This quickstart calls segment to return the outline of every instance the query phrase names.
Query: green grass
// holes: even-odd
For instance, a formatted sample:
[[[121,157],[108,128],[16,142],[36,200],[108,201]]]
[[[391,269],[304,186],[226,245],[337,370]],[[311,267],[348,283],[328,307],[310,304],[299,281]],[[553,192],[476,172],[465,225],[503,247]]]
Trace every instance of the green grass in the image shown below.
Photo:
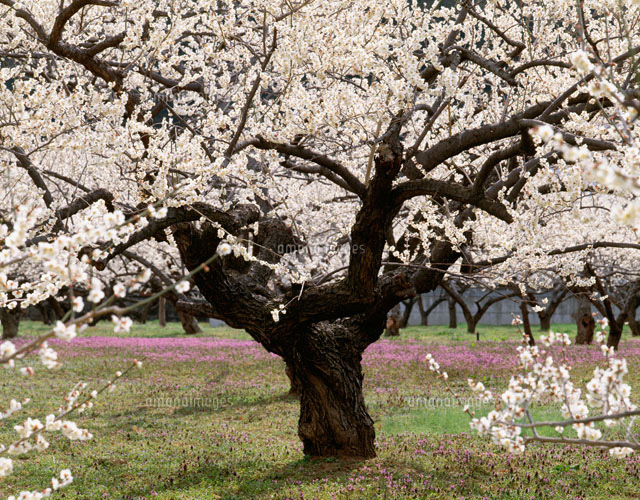
[[[427,394],[439,402],[449,396],[423,365],[393,363],[365,365],[365,396],[376,425],[378,457],[369,461],[309,460],[304,457],[296,433],[299,402],[286,396],[288,385],[282,361],[256,350],[191,348],[178,324],[170,324],[162,330],[154,323],[134,326],[131,336],[185,339],[185,347],[174,347],[167,357],[154,357],[150,350],[143,370],[132,372],[114,393],[102,395],[93,409],[73,419],[96,436],[89,442],[71,442],[59,436],[51,437],[51,449],[30,459],[16,459],[15,475],[0,479],[0,499],[28,488],[44,487],[62,468],[71,468],[76,479],[69,488],[53,496],[67,500],[292,499],[531,499],[636,499],[640,490],[640,462],[637,458],[612,462],[605,451],[534,445],[524,456],[515,458],[469,432],[468,419],[459,406],[428,407],[406,399],[414,394]],[[56,409],[60,398],[80,379],[95,386],[140,353],[132,349],[73,348],[73,342],[60,351],[67,354],[64,366],[52,376],[40,370],[29,380],[4,370],[0,385],[0,402],[20,394],[33,398],[25,415],[41,418]],[[460,346],[473,343],[483,350],[483,341],[517,337],[511,327],[482,327],[480,344],[461,327],[454,332],[442,327],[408,328],[393,343],[451,344]],[[243,331],[203,326],[204,332],[196,337],[248,340]],[[12,416],[0,430],[0,442],[7,444],[15,438],[11,427],[21,420]],[[493,371],[486,379],[490,386],[505,384],[510,373]],[[449,380],[455,387],[465,387],[466,367],[462,365]],[[633,359],[631,380],[635,392],[640,390],[638,359]],[[536,415],[544,419],[558,417],[555,408],[536,408]],[[108,321],[91,330],[94,335],[114,335]],[[24,334],[44,331],[42,324],[23,322]],[[191,357],[178,362],[170,357],[190,352]],[[158,398],[171,399],[172,405],[157,405]],[[489,408],[477,408],[478,416]],[[213,358],[199,361],[201,355]]]
[[[418,408],[408,411],[396,414],[392,414],[384,417],[382,421],[381,430],[386,433],[397,434],[405,432],[435,434],[454,434],[469,431],[469,416],[458,407],[445,407],[441,408]],[[482,412],[478,412],[478,415],[487,413],[487,411]]]
[[[400,340],[413,339],[425,340],[425,342],[474,341],[475,335],[468,333],[466,323],[459,323],[456,329],[450,329],[446,325],[424,326],[411,326],[401,330]],[[181,337],[185,334],[179,322],[168,322],[164,328],[159,327],[157,320],[151,320],[143,324],[136,324],[134,335],[138,337]],[[481,341],[519,340],[520,337],[515,327],[508,325],[500,326],[479,324],[477,328]],[[198,336],[208,336],[221,338],[250,339],[249,335],[244,331],[227,327],[212,327],[206,322],[199,322],[200,328],[204,331]],[[109,321],[102,321],[80,336],[127,336],[130,334],[113,332],[113,324]],[[36,321],[22,321],[20,325],[20,336],[29,336],[38,335],[47,331],[52,327]],[[552,331],[567,333],[575,337],[576,329],[575,324],[552,324]],[[533,331],[534,336],[545,334],[538,327],[534,326]],[[629,329],[624,329],[626,335]]]
[[[427,326],[411,326],[401,330],[401,337],[407,339],[422,339],[432,342],[456,342],[465,341],[472,342],[476,340],[476,336],[468,332],[466,323],[458,323],[457,328],[452,329],[445,325]],[[516,327],[509,325],[500,326],[479,324],[476,329],[479,334],[480,341],[491,341],[520,340],[520,335]],[[574,337],[576,333],[576,324],[553,324],[551,328],[555,332],[567,333]],[[547,332],[540,331],[539,327],[533,325],[532,332],[535,338],[545,334]]]
[[[445,325],[423,326],[412,326],[402,329],[398,340],[419,340],[429,343],[472,342],[476,341],[476,336],[467,332],[466,323],[458,323],[457,328],[452,329]],[[185,334],[179,322],[168,322],[164,328],[159,327],[157,320],[151,320],[143,324],[136,324],[134,335],[138,337],[181,337]],[[481,341],[491,341],[520,340],[520,335],[516,328],[510,325],[487,325],[479,324],[477,330]],[[206,322],[199,322],[200,327],[203,331],[199,336],[240,339],[247,340],[251,338],[245,331],[226,327],[212,327]],[[113,332],[113,324],[109,321],[102,321],[80,336],[113,336],[124,337],[130,334]],[[40,322],[28,321],[22,321],[20,326],[21,336],[30,336],[39,335],[52,328]],[[576,324],[553,324],[551,328],[555,332],[567,333],[573,338],[576,333]],[[535,338],[546,333],[540,330],[538,326],[533,326],[532,331]],[[623,331],[625,336],[630,332],[626,325]]]
[[[469,432],[469,417],[460,406],[450,406],[424,405],[429,407],[412,408],[408,411],[388,415],[383,418],[381,428],[384,432],[395,434],[406,432],[431,434],[432,435],[455,434]],[[536,408],[531,413],[534,419],[538,421],[563,420],[559,408]],[[487,405],[475,410],[475,417],[485,416],[492,408]],[[539,430],[539,435],[553,437],[558,435],[553,429],[543,428]],[[562,434],[566,437],[575,437],[575,433],[571,428]],[[525,431],[522,435],[531,435],[531,431]]]
[[[136,337],[152,337],[159,338],[182,337],[186,335],[180,323],[176,322],[168,322],[165,327],[160,327],[157,320],[151,320],[143,324],[135,323],[133,334]],[[212,327],[206,322],[200,322],[199,325],[203,332],[196,335],[203,336],[221,338],[228,338],[248,340],[251,337],[243,330],[234,329],[230,327]],[[105,320],[98,323],[94,326],[84,332],[78,335],[82,337],[96,336],[127,337],[132,335],[125,333],[113,333],[113,322]],[[40,322],[30,321],[21,321],[20,326],[20,336],[27,337],[40,335],[50,330],[54,325],[46,325]]]

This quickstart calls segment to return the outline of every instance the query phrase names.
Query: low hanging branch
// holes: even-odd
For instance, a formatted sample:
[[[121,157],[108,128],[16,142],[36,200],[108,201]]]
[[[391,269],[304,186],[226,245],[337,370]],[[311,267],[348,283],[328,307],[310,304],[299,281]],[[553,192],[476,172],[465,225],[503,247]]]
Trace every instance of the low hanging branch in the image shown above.
[[[630,386],[623,380],[628,371],[626,361],[616,357],[613,349],[602,344],[607,336],[602,330],[595,335],[605,358],[604,367],[594,369],[594,376],[586,385],[586,399],[570,379],[569,368],[566,364],[557,362],[558,355],[550,349],[564,348],[571,344],[567,334],[551,332],[548,336],[541,336],[538,342],[545,347],[530,346],[525,338],[524,345],[518,348],[520,365],[525,373],[512,376],[508,390],[497,398],[481,383],[469,379],[469,387],[486,403],[496,399],[496,408],[485,417],[475,418],[475,413],[467,406],[463,409],[471,418],[471,428],[492,438],[493,442],[515,453],[523,453],[528,444],[536,442],[569,444],[608,448],[613,457],[622,458],[640,449],[639,436],[635,418],[640,416],[640,410],[630,401]],[[531,411],[543,396],[551,395],[552,400],[560,404],[564,419],[552,421],[536,421]],[[602,439],[607,428],[621,429],[625,439],[606,440]],[[432,356],[428,355],[429,368],[441,378],[448,379],[447,375]],[[552,428],[559,434],[556,438],[538,435],[538,428]],[[575,431],[577,438],[566,437],[562,434],[568,427]],[[594,416],[588,416],[590,407],[601,413]],[[458,394],[447,384],[448,390],[458,399]],[[532,432],[531,436],[521,435],[524,429]],[[595,423],[605,423],[605,428],[596,428]]]

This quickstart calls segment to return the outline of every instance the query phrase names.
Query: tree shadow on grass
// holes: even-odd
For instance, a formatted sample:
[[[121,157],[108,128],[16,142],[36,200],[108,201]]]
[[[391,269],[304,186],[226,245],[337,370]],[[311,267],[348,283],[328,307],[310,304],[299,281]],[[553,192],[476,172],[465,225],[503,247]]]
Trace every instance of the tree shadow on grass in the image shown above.
[[[299,401],[295,398],[286,394],[263,396],[252,398],[244,397],[241,395],[223,395],[211,396],[201,395],[197,397],[186,398],[188,403],[191,398],[191,404],[184,405],[180,405],[173,411],[172,416],[181,417],[197,414],[208,414],[221,412],[227,410],[245,408],[262,408],[279,403],[290,403],[298,407]]]
[[[255,460],[231,463],[202,463],[196,470],[178,471],[174,477],[156,484],[152,490],[156,493],[186,493],[195,485],[205,489],[210,488],[216,491],[216,498],[227,500],[269,498],[285,498],[285,496],[274,496],[279,490],[297,485],[306,485],[328,479],[331,484],[341,483],[347,484],[349,476],[366,462],[362,460],[318,459],[309,459],[305,457],[275,468],[269,468],[270,462]],[[235,469],[246,470],[267,471],[252,477],[240,476]],[[145,496],[151,492],[146,488],[131,494]],[[231,489],[224,487],[230,480],[235,486]]]

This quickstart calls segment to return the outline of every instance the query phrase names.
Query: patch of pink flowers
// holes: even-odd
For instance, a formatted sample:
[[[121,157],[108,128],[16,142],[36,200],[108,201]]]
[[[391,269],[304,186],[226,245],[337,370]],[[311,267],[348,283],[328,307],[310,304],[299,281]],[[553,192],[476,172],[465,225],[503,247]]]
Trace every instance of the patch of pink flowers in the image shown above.
[[[269,353],[256,342],[252,340],[224,339],[209,337],[150,338],[142,337],[108,337],[96,336],[77,338],[69,343],[54,340],[50,343],[67,357],[100,357],[126,352],[126,356],[158,361],[175,362],[220,362],[232,365],[246,363],[251,360],[258,361],[268,361],[279,357]],[[396,341],[383,339],[370,346],[364,353],[363,364],[365,368],[376,369],[414,364],[422,366],[426,355],[431,353],[445,371],[460,370],[474,372],[488,369],[493,370],[514,369],[518,361],[516,348],[521,344],[515,341],[463,343],[451,344],[429,344],[414,340]],[[581,346],[571,345],[563,354],[571,365],[592,365],[602,361],[602,353],[595,346]],[[640,358],[640,339],[622,342],[621,351],[631,364]],[[562,356],[559,348],[555,348],[558,356]]]

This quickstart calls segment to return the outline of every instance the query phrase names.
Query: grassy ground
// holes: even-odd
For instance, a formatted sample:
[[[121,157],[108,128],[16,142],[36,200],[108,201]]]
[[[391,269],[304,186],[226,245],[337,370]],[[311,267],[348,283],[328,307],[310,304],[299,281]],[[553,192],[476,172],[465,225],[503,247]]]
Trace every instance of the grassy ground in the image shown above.
[[[72,486],[55,496],[67,499],[347,499],[438,498],[519,499],[638,498],[640,487],[640,456],[613,462],[605,451],[535,446],[522,457],[513,457],[468,432],[467,418],[425,367],[424,355],[431,351],[450,376],[450,383],[462,389],[468,376],[484,380],[489,387],[504,387],[513,367],[517,336],[512,327],[480,327],[480,341],[465,332],[464,324],[454,332],[445,327],[414,327],[403,330],[401,338],[383,340],[370,347],[364,356],[365,396],[376,425],[378,458],[369,461],[305,460],[296,433],[298,402],[285,396],[288,388],[282,361],[264,351],[241,331],[203,326],[203,335],[185,337],[176,323],[161,329],[156,324],[136,325],[131,335],[114,335],[108,322],[69,344],[55,343],[66,364],[52,378],[39,370],[33,378],[23,379],[5,371],[0,383],[0,402],[20,394],[33,398],[28,414],[42,419],[60,404],[50,396],[64,394],[80,379],[95,386],[134,357],[145,359],[144,369],[132,373],[113,394],[105,394],[88,413],[73,419],[96,436],[89,442],[72,442],[53,436],[51,448],[34,459],[16,461],[15,474],[0,480],[0,499],[25,488],[44,487],[60,469],[70,467],[76,479]],[[572,346],[568,355],[576,363],[575,376],[584,381],[600,357],[595,347]],[[636,392],[640,390],[640,341],[627,339],[622,346],[630,365],[630,380]],[[0,430],[0,442],[7,444],[16,436],[11,429],[20,419],[11,417]],[[42,332],[42,325],[24,322],[23,336]],[[556,416],[554,408],[537,408],[541,417]],[[555,325],[557,331],[571,331],[571,325]],[[489,409],[476,404],[479,415]]]
[[[466,323],[460,323],[455,330],[442,325],[432,326],[412,326],[402,330],[402,335],[397,340],[401,341],[412,340],[418,340],[429,343],[446,343],[450,341],[475,341],[475,335],[467,333]],[[136,324],[132,334],[121,333],[117,334],[113,333],[113,324],[104,320],[80,336],[118,336],[153,337],[183,337],[183,329],[179,323],[167,323],[166,327],[160,328],[157,321],[149,321],[144,324]],[[477,325],[481,341],[519,340],[519,335],[516,329],[510,326]],[[199,323],[203,333],[197,336],[205,336],[240,339],[251,339],[243,330],[238,330],[227,327],[212,327],[205,323]],[[21,336],[31,336],[41,334],[47,331],[49,327],[39,322],[23,321],[21,325]],[[568,333],[575,336],[575,324],[553,324],[553,331]],[[533,327],[534,335],[538,334],[537,328]]]
[[[402,338],[417,339],[426,342],[435,342],[440,343],[464,341],[468,341],[473,342],[477,337],[473,334],[468,333],[466,323],[459,323],[457,329],[450,329],[446,325],[432,326],[413,326],[402,330]],[[478,325],[477,330],[481,342],[484,341],[500,341],[511,340],[520,341],[520,335],[515,327],[511,326]],[[573,338],[576,333],[576,324],[554,324],[551,329],[555,332],[567,333]],[[545,333],[540,331],[537,326],[532,326],[532,334],[536,337]],[[629,335],[628,326],[625,326],[624,335]]]

